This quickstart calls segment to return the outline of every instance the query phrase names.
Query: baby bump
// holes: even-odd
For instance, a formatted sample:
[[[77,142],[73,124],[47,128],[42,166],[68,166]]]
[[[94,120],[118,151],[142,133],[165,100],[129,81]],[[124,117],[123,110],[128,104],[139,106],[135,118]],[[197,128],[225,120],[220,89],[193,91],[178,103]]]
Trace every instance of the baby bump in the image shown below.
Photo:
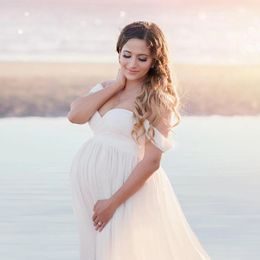
[[[98,199],[108,197],[118,189],[125,181],[132,171],[138,160],[138,153],[136,153],[136,148],[128,149],[121,149],[115,144],[101,140],[103,138],[92,138],[81,148],[74,159],[72,170],[73,179],[80,185],[81,189],[87,190],[91,193],[93,197]]]

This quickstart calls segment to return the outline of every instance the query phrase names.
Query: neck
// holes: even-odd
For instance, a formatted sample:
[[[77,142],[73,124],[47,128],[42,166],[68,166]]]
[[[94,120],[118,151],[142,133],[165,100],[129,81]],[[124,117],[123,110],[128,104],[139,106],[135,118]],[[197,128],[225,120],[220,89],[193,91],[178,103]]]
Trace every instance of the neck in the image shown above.
[[[126,83],[124,90],[127,92],[135,92],[140,90],[141,86],[143,81],[141,80],[127,80]]]

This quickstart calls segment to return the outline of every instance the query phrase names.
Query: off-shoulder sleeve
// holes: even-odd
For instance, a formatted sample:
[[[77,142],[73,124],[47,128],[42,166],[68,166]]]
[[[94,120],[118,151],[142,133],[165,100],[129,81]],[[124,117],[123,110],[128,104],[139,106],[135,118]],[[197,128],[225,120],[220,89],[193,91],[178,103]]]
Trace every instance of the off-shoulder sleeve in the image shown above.
[[[169,137],[165,137],[157,128],[153,127],[154,131],[154,142],[151,138],[151,142],[158,148],[163,152],[164,152],[172,148],[173,144]],[[146,135],[149,139],[149,136],[147,132],[148,128],[149,128],[150,124],[148,120],[145,120],[144,122],[144,126],[146,131]]]
[[[102,89],[103,89],[103,85],[100,83],[96,84],[95,86],[90,89],[90,91],[85,94],[83,94],[83,96],[87,96],[92,93],[94,93]]]

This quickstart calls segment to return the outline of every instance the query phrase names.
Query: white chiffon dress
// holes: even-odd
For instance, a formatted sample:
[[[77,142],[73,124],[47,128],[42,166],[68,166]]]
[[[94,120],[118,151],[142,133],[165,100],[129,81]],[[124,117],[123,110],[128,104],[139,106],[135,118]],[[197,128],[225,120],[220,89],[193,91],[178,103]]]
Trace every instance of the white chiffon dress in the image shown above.
[[[181,207],[169,180],[162,167],[157,170],[134,195],[118,207],[113,216],[101,232],[95,230],[92,219],[94,203],[98,200],[108,198],[120,188],[144,155],[144,137],[139,145],[132,139],[131,132],[134,121],[133,112],[123,108],[113,108],[102,116],[96,111],[88,123],[94,135],[82,145],[73,158],[70,173],[70,180],[72,195],[72,205],[78,228],[80,245],[80,260],[205,260],[210,258],[189,225],[184,215]],[[172,142],[155,128],[155,135],[153,144],[164,152],[172,148]],[[98,83],[91,90],[88,95],[103,88],[102,84]],[[145,120],[145,129],[149,128],[149,122]]]

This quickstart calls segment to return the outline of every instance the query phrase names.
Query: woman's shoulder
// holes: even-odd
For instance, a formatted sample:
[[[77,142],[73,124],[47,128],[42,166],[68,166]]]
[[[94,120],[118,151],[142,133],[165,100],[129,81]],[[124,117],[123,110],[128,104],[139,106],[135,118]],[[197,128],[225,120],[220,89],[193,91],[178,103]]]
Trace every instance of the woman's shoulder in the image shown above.
[[[172,110],[164,108],[162,108],[160,114],[157,114],[153,111],[148,118],[148,122],[152,122],[152,126],[158,129],[161,133],[167,137],[171,128],[170,126],[172,121],[173,114]]]

